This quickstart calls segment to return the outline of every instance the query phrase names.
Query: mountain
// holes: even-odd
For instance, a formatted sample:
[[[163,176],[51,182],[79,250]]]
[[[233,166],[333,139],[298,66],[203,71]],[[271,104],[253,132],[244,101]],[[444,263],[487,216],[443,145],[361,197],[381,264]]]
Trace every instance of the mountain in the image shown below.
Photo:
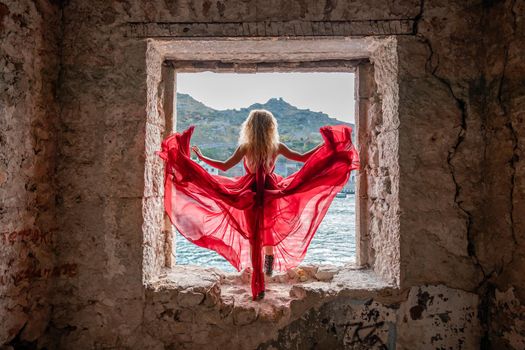
[[[325,113],[311,111],[307,109],[300,109],[290,104],[281,98],[271,98],[265,104],[256,103],[242,109],[214,110],[187,94],[177,93],[177,130],[184,130],[190,125],[196,125],[191,144],[199,145],[204,154],[221,159],[228,157],[236,147],[240,126],[252,109],[265,109],[271,111],[277,119],[281,141],[293,149],[303,152],[313,147],[322,141],[319,131],[320,126],[343,124],[353,127],[353,125],[330,117]]]

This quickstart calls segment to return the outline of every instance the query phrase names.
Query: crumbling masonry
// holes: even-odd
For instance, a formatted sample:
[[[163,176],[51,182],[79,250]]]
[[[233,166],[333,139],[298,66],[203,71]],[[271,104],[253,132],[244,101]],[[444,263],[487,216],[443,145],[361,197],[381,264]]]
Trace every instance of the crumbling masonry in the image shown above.
[[[102,1],[0,0],[0,349],[34,349],[338,349],[525,349],[525,63],[525,0],[490,1],[412,0],[386,1],[296,0],[210,0]],[[316,47],[344,48],[364,65],[356,65],[360,88],[358,117],[365,170],[361,181],[364,196],[360,208],[360,266],[335,267],[315,266],[275,276],[264,303],[250,302],[246,274],[228,275],[214,269],[174,267],[164,253],[169,242],[163,230],[161,163],[153,154],[170,124],[165,60],[176,61],[194,53],[213,61],[215,49],[235,43],[256,48],[304,44],[299,61],[308,62]],[[262,62],[277,53],[260,54]]]

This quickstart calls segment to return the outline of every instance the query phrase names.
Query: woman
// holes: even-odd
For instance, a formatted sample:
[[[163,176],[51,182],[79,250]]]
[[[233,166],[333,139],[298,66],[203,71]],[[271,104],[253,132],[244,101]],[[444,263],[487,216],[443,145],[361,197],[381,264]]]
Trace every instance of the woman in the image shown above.
[[[303,259],[308,246],[334,197],[340,191],[347,181],[351,170],[359,167],[357,152],[351,143],[351,129],[343,125],[322,127],[320,131],[325,142],[305,153],[295,152],[279,141],[277,121],[268,110],[252,110],[241,127],[238,147],[230,158],[225,161],[215,160],[204,156],[196,145],[192,148],[199,159],[212,166],[224,171],[243,160],[247,175],[233,178],[209,174],[190,158],[189,143],[194,127],[189,128],[181,134],[175,133],[163,141],[160,156],[166,161],[165,192],[165,207],[171,221],[182,235],[195,244],[214,250],[223,256],[238,270],[251,265],[253,269],[251,287],[254,300],[263,298],[265,289],[262,271],[262,251],[264,246],[265,258],[265,272],[269,277],[274,269],[283,270],[297,266]],[[305,163],[299,171],[285,178],[273,173],[277,155]]]

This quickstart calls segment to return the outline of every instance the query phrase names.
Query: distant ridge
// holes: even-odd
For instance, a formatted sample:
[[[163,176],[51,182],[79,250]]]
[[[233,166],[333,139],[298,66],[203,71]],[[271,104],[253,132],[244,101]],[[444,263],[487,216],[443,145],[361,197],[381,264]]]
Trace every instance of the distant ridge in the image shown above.
[[[322,141],[319,132],[319,127],[326,125],[334,125],[343,124],[353,127],[354,125],[330,117],[325,113],[311,111],[307,109],[300,109],[281,98],[271,98],[265,104],[257,103],[241,109],[216,110],[195,99],[187,94],[177,93],[177,130],[184,130],[190,125],[196,125],[192,139],[192,143],[200,146],[206,154],[220,158],[224,158],[230,155],[232,150],[236,147],[240,125],[246,118],[251,109],[265,109],[271,111],[278,121],[281,140],[291,147],[299,151],[305,151]]]

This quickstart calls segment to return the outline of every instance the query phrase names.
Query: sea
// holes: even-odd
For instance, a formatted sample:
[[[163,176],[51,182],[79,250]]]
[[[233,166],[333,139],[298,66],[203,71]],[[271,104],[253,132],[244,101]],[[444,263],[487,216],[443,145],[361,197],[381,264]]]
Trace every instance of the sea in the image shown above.
[[[332,203],[309,246],[306,256],[302,264],[329,264],[339,266],[355,261],[355,194],[347,194],[346,198],[334,198]],[[208,267],[216,267],[226,272],[232,272],[237,271],[222,256],[211,250],[197,246],[190,242],[176,231],[175,238],[175,263],[182,265],[198,265]]]

